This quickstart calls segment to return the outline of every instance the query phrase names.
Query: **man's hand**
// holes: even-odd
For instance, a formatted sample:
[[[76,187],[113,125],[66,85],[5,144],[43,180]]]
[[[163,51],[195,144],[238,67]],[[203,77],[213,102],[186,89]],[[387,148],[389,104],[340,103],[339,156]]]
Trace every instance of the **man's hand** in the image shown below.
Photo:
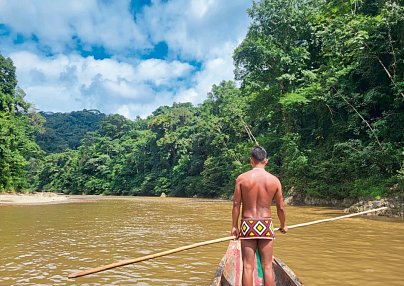
[[[282,234],[286,234],[288,230],[287,226],[283,226],[285,227],[280,227],[279,230]]]
[[[234,238],[237,239],[239,238],[239,231],[237,227],[233,227],[231,231],[231,235],[236,237]]]

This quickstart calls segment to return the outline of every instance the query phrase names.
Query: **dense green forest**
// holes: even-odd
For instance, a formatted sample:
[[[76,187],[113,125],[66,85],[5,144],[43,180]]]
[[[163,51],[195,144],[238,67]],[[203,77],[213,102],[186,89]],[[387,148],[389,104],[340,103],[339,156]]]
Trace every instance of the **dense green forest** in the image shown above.
[[[94,131],[98,128],[101,121],[106,115],[97,110],[84,110],[82,111],[76,111],[68,113],[39,112],[45,118],[44,131],[37,134],[36,137],[36,141],[41,148],[43,150],[49,153],[55,153],[64,151],[67,149],[78,149],[81,140],[88,131]]]
[[[43,152],[33,139],[35,135],[40,129],[43,124],[43,118],[31,109],[31,105],[24,100],[25,93],[17,87],[17,82],[15,74],[15,68],[11,59],[0,56],[0,191],[31,189],[33,181],[36,182],[36,177],[40,169],[38,168],[43,157]]]
[[[400,0],[325,0],[311,1],[289,0],[263,0],[254,2],[248,12],[252,20],[246,37],[234,52],[235,74],[237,82],[225,81],[213,86],[205,101],[196,107],[188,103],[176,103],[171,106],[162,106],[146,119],[129,120],[119,115],[107,115],[94,125],[86,125],[89,118],[79,118],[79,124],[88,126],[88,133],[57,134],[58,123],[33,111],[23,98],[24,94],[17,86],[14,67],[10,59],[0,57],[0,190],[38,190],[79,194],[158,195],[163,193],[174,196],[227,197],[232,194],[234,181],[239,173],[249,169],[248,158],[251,147],[257,142],[268,150],[270,162],[267,169],[280,177],[286,192],[293,187],[299,193],[321,198],[350,198],[387,196],[403,192],[404,165],[404,7]],[[66,138],[73,134],[75,139],[70,141]],[[65,118],[75,117],[72,113]]]

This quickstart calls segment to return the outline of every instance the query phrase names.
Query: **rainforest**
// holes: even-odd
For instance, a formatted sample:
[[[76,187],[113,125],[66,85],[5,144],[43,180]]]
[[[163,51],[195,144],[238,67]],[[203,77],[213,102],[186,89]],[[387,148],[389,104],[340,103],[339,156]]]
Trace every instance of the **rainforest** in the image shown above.
[[[329,199],[390,197],[403,194],[404,164],[404,10],[402,2],[397,0],[329,1],[268,0],[254,2],[248,12],[251,20],[247,35],[233,52],[235,81],[223,81],[213,85],[204,102],[198,105],[187,103],[175,103],[171,106],[161,106],[146,118],[129,119],[117,114],[104,114],[95,109],[63,113],[40,112],[24,99],[25,93],[18,86],[15,67],[11,59],[0,55],[0,192],[51,192],[71,194],[136,195],[159,196],[164,193],[169,196],[223,198],[229,198],[233,192],[235,180],[240,173],[249,169],[249,154],[252,147],[258,144],[267,149],[269,160],[267,170],[279,177],[286,195],[291,190],[305,196]]]

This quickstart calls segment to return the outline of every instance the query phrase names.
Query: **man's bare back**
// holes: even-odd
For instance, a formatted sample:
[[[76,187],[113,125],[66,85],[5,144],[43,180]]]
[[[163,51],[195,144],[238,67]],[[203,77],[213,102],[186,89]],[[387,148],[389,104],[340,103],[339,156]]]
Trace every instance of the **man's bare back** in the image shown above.
[[[237,178],[234,192],[232,216],[232,227],[231,234],[237,238],[241,238],[241,245],[243,261],[243,265],[242,286],[253,285],[253,273],[255,266],[255,252],[259,248],[264,274],[264,286],[270,286],[274,285],[274,280],[272,268],[273,242],[274,234],[271,216],[271,204],[275,198],[278,217],[281,225],[279,230],[283,233],[287,233],[286,216],[283,200],[281,183],[278,178],[265,171],[265,167],[268,162],[266,158],[266,151],[261,147],[257,146],[252,149],[250,160],[253,169],[242,174]],[[242,207],[242,221],[240,229],[238,227],[241,205]]]
[[[239,237],[238,221],[241,207],[242,204],[242,218],[271,218],[271,205],[274,198],[276,202],[277,214],[281,225],[280,230],[283,234],[287,231],[285,219],[285,212],[281,184],[278,178],[264,170],[267,160],[265,163],[258,163],[252,162],[254,168],[240,175],[237,179],[234,193],[232,217],[232,235]]]
[[[270,207],[275,196],[281,194],[281,185],[279,179],[271,174],[265,171],[265,169],[256,167],[249,171],[240,175],[237,179],[237,183],[241,189],[242,213],[242,217],[249,218],[249,217],[256,218],[262,218],[271,217],[271,209]]]

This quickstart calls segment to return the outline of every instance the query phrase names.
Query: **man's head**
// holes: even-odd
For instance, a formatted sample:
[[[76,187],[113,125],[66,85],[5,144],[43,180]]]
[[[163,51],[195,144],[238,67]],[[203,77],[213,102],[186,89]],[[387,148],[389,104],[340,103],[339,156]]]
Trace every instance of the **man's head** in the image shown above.
[[[251,152],[251,156],[250,157],[252,161],[256,164],[263,163],[261,164],[266,164],[267,162],[267,154],[266,150],[262,147],[258,146],[254,146]]]

